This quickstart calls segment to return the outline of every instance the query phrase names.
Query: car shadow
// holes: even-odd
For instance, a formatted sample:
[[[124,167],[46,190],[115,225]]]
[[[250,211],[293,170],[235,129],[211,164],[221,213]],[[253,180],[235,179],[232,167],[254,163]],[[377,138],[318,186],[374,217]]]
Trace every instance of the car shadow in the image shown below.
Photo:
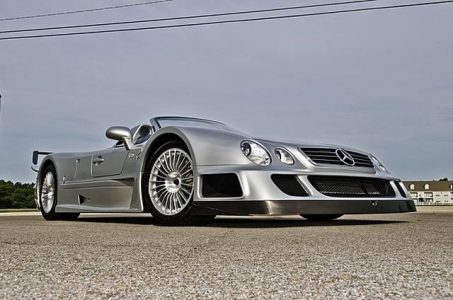
[[[154,221],[152,217],[98,217],[85,217],[81,216],[76,220],[74,221],[80,223],[84,222],[93,223],[108,223],[127,224],[146,225],[150,225],[154,224]]]
[[[236,228],[273,228],[296,227],[334,226],[344,226],[375,225],[407,223],[409,221],[391,220],[375,220],[347,219],[347,218],[330,221],[325,221],[315,222],[302,219],[276,218],[272,218],[238,217],[239,218],[230,217],[226,218],[216,218],[210,223],[203,225],[199,227]],[[102,223],[130,224],[141,225],[156,225],[152,217],[85,217],[81,216],[75,222]]]
[[[407,221],[389,220],[371,220],[349,219],[341,219],[329,221],[310,221],[303,219],[291,219],[287,220],[281,219],[221,219],[216,219],[211,223],[204,226],[209,227],[238,228],[271,228],[294,227],[305,227],[328,226],[348,226],[371,225],[394,224],[403,223],[407,223]]]

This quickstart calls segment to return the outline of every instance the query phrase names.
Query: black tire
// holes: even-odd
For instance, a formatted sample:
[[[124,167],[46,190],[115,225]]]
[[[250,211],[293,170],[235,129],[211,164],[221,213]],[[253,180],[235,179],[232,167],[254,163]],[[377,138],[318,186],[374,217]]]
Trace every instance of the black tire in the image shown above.
[[[55,167],[51,164],[47,165],[42,172],[43,175],[41,176],[40,185],[39,205],[42,216],[47,220],[73,220],[77,219],[80,214],[78,213],[56,213],[55,210],[57,203],[58,182],[57,179]],[[54,200],[51,209],[47,212],[44,210],[42,200],[42,194],[44,181],[48,173],[51,173],[54,179],[55,188],[54,193]]]
[[[193,192],[185,208],[176,214],[171,216],[162,214],[154,205],[149,194],[149,183],[152,169],[154,164],[161,154],[167,150],[176,148],[185,151],[190,157],[190,153],[184,143],[177,141],[168,141],[161,145],[149,158],[146,163],[144,174],[142,178],[142,196],[146,210],[150,212],[153,217],[154,223],[159,225],[172,226],[199,225],[203,225],[211,222],[215,217],[215,215],[211,216],[199,216],[194,214],[193,199]],[[195,190],[194,185],[191,189]]]
[[[341,214],[329,214],[325,215],[301,215],[301,216],[309,221],[314,222],[332,221],[333,220],[341,217],[343,215]]]

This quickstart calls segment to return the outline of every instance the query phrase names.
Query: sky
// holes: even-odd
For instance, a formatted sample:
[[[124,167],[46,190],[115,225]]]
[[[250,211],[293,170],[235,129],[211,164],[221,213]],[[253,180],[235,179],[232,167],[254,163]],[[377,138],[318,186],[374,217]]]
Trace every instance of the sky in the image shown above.
[[[160,115],[177,115],[201,117],[221,121],[253,136],[307,142],[340,144],[371,152],[383,160],[393,174],[405,180],[453,178],[453,11],[453,5],[447,5],[235,24],[135,32],[39,39],[0,41],[0,89],[2,104],[0,115],[0,179],[27,182],[34,182],[35,174],[31,169],[31,152],[36,149],[57,152],[98,150],[110,146],[114,143],[105,137],[105,129],[114,125],[133,126]],[[0,22],[1,30],[33,27],[165,17],[300,5],[325,1],[175,0],[169,2],[123,9],[26,20]],[[87,1],[32,0],[28,1],[1,1],[0,18],[141,2],[137,1]],[[422,2],[417,0],[381,0],[379,4]]]

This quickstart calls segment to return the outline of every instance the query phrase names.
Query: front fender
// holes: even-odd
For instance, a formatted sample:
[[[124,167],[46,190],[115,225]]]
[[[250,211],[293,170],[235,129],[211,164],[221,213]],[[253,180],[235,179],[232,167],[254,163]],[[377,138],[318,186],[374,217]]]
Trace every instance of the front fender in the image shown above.
[[[194,164],[198,166],[209,165],[237,165],[250,164],[250,162],[242,153],[240,149],[240,142],[249,137],[238,133],[220,130],[204,128],[182,127],[166,127],[156,132],[154,136],[149,140],[144,150],[148,157],[162,138],[167,135],[175,135],[179,138],[184,141],[188,148]]]

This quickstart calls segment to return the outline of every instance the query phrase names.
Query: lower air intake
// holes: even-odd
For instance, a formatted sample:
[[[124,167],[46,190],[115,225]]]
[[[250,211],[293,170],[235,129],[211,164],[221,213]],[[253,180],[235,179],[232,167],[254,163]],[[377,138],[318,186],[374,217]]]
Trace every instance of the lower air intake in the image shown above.
[[[308,194],[297,180],[297,176],[293,175],[285,175],[275,174],[271,176],[272,180],[281,191],[288,195],[293,196],[308,196]]]
[[[308,179],[313,186],[321,193],[327,196],[333,197],[356,198],[371,198],[394,197],[396,196],[395,192],[391,186],[389,181],[384,179],[338,176],[308,176]]]
[[[210,198],[214,198],[218,197],[222,198],[227,197],[241,197],[243,194],[241,186],[237,174],[210,174],[208,175],[202,175],[202,193],[203,197]]]
[[[396,181],[394,182],[398,190],[402,197],[403,197],[407,198],[408,196],[406,192],[404,190],[402,186],[402,185],[401,181]]]

